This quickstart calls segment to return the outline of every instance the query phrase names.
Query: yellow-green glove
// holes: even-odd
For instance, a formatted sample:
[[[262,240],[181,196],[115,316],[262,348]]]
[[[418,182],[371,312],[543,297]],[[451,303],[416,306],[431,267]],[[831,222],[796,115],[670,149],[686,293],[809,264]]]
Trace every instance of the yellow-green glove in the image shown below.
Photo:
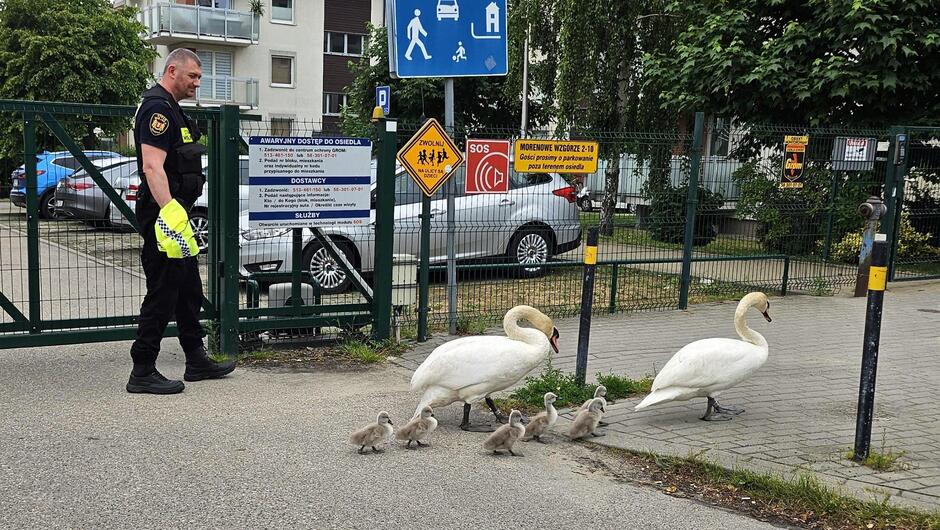
[[[192,231],[186,211],[174,198],[173,199],[160,210],[155,226],[155,230],[158,249],[167,254],[167,257],[177,259],[197,256],[200,252]]]

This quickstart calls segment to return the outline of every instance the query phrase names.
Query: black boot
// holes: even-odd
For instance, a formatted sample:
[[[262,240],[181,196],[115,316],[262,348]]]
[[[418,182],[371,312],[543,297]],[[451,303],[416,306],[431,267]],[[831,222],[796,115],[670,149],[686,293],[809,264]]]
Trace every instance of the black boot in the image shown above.
[[[170,380],[163,376],[160,372],[153,368],[153,370],[145,375],[136,375],[132,372],[126,387],[127,392],[134,393],[169,394],[174,394],[182,392],[185,386],[183,382],[178,380]]]
[[[235,370],[235,361],[229,361],[221,363],[217,363],[211,360],[202,346],[191,352],[186,353],[186,367],[184,375],[184,380],[190,382],[224,377]]]

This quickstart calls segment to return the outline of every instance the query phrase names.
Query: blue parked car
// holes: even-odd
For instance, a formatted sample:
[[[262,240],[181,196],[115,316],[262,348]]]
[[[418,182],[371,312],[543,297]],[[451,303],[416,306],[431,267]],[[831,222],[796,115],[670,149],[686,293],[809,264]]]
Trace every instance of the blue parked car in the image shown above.
[[[54,198],[56,187],[60,180],[69,176],[82,166],[69,151],[57,152],[44,152],[37,155],[37,194],[39,198],[39,212],[42,219],[52,219],[56,218]],[[26,208],[25,163],[11,173],[12,181],[12,188],[10,194],[10,200],[14,205]],[[110,151],[84,151],[85,156],[92,160],[122,156]]]

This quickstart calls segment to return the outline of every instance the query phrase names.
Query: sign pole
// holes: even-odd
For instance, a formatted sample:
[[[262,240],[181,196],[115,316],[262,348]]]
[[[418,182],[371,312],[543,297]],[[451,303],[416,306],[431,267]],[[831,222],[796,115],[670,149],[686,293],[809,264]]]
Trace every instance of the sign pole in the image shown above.
[[[457,192],[456,181],[451,179],[447,194],[447,233],[446,237],[447,263],[448,322],[449,332],[452,336],[457,334],[457,308],[456,275],[455,226],[455,196]],[[445,129],[452,137],[454,134],[454,78],[445,78]]]

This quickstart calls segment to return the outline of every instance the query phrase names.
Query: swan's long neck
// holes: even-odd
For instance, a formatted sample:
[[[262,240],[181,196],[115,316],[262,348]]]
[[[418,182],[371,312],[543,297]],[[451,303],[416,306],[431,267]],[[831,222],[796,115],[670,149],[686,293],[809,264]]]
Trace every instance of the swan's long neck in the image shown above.
[[[546,409],[547,417],[549,421],[549,424],[553,425],[557,420],[558,415],[553,403],[546,403]]]
[[[506,336],[512,339],[524,342],[534,346],[544,346],[548,344],[548,340],[542,332],[532,328],[524,328],[518,325],[518,321],[529,316],[527,312],[528,308],[524,307],[515,307],[507,312],[503,321],[503,325]]]
[[[762,347],[767,348],[768,344],[762,335],[748,327],[746,319],[746,313],[752,304],[745,300],[739,303],[735,313],[734,322],[736,331],[741,338],[745,341]]]

